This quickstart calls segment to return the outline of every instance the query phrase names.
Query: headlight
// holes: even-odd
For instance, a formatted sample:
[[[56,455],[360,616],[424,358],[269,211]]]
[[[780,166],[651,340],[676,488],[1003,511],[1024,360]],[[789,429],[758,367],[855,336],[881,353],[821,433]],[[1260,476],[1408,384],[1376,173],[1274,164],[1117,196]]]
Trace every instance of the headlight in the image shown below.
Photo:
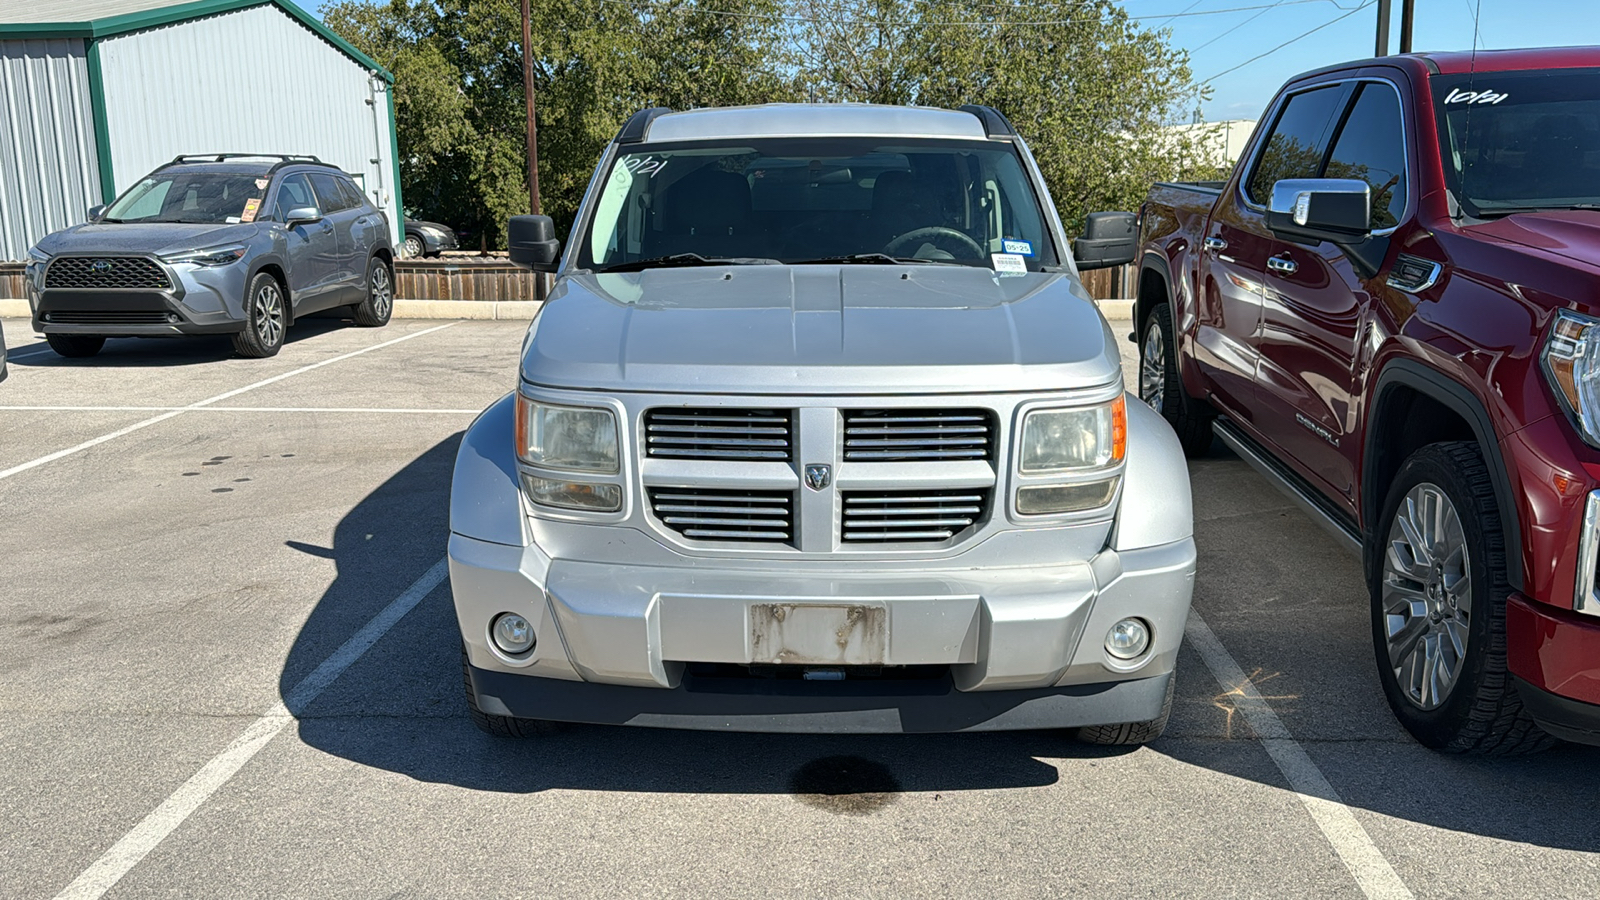
[[[611,410],[547,405],[519,395],[516,411],[516,438],[518,456],[528,464],[546,468],[610,474],[617,474],[619,452],[616,419]]]
[[[244,245],[230,245],[174,254],[161,257],[164,261],[170,264],[187,263],[210,267],[227,265],[242,259],[248,250]]]
[[[1600,447],[1600,331],[1596,330],[1600,321],[1561,310],[1557,315],[1543,353],[1543,367],[1547,378],[1569,416],[1585,441],[1593,446]]]
[[[51,259],[50,255],[41,251],[35,246],[29,248],[27,252],[29,261],[34,263],[45,264]]]
[[[1120,463],[1125,454],[1127,432],[1125,399],[1120,396],[1109,403],[1093,407],[1070,409],[1040,409],[1027,414],[1023,426],[1019,467],[1023,473],[1032,474],[1084,470],[1109,467]]]

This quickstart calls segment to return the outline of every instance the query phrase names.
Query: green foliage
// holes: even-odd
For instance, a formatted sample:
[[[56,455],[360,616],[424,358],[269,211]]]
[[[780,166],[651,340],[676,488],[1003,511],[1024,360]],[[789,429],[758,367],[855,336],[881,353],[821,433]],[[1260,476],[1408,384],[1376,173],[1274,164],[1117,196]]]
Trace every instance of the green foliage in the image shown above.
[[[1136,208],[1153,180],[1209,176],[1190,141],[1163,131],[1199,98],[1184,55],[1170,46],[1167,32],[1142,30],[1111,0],[1050,0],[1022,7],[1000,0],[541,0],[533,6],[531,50],[538,113],[540,186],[544,209],[566,231],[604,146],[633,112],[652,105],[684,108],[780,101],[837,100],[945,106],[984,102],[1008,114],[1029,141],[1068,227],[1074,230],[1090,210]],[[527,211],[519,3],[515,0],[343,0],[324,9],[324,22],[394,72],[403,197],[417,215],[484,232],[491,247],[502,246],[505,217]]]

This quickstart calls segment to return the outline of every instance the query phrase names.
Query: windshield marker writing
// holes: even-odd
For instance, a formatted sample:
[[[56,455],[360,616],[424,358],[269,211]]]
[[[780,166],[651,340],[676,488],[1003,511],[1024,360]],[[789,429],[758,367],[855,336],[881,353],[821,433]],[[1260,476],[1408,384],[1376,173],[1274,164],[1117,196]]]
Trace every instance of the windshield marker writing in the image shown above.
[[[1496,92],[1488,89],[1476,92],[1453,89],[1443,102],[1447,105],[1456,104],[1495,105],[1508,98],[1507,94]]]

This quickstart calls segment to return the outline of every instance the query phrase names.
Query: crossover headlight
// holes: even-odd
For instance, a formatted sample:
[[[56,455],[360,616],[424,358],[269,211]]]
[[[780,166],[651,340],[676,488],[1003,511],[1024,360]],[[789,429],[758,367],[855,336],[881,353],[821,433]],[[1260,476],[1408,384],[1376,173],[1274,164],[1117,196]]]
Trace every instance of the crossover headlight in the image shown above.
[[[248,249],[242,245],[229,245],[162,256],[163,261],[172,264],[186,263],[209,267],[224,266],[238,261],[246,255]]]
[[[616,418],[609,409],[568,407],[545,404],[519,395],[516,411],[516,439],[518,456],[527,464],[545,468],[609,474],[618,473],[619,446]]]
[[[1039,409],[1028,413],[1023,424],[1019,466],[1022,473],[1033,474],[1076,471],[1109,467],[1120,463],[1125,455],[1127,431],[1125,399],[1120,396],[1111,402],[1097,406],[1068,409]]]
[[[1591,446],[1600,447],[1600,329],[1600,321],[1561,310],[1557,315],[1544,349],[1542,359],[1544,372],[1552,388],[1582,437]]]

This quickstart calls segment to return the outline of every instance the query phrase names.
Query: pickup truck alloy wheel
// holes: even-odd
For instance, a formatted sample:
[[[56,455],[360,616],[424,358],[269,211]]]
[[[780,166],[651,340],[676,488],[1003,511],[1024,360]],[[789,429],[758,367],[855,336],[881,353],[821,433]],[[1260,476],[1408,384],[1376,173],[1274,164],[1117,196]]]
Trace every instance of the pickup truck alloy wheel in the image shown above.
[[[1162,411],[1167,377],[1165,346],[1161,329],[1156,319],[1152,316],[1148,325],[1142,348],[1140,371],[1140,399],[1157,411]]]
[[[1203,455],[1209,450],[1213,437],[1212,428],[1213,410],[1204,400],[1188,396],[1185,392],[1175,359],[1176,342],[1170,304],[1163,303],[1154,307],[1144,319],[1139,371],[1139,397],[1164,417],[1177,434],[1186,455],[1191,457]]]
[[[1458,511],[1437,485],[1422,482],[1408,491],[1391,524],[1384,561],[1383,603],[1389,662],[1405,699],[1425,710],[1436,709],[1448,698],[1462,671],[1469,641],[1472,610],[1471,560]]]
[[[287,312],[282,289],[278,281],[268,272],[257,273],[250,281],[246,294],[245,311],[245,325],[242,331],[234,335],[233,343],[236,351],[242,356],[253,358],[263,358],[275,355],[283,345],[287,324]]]

